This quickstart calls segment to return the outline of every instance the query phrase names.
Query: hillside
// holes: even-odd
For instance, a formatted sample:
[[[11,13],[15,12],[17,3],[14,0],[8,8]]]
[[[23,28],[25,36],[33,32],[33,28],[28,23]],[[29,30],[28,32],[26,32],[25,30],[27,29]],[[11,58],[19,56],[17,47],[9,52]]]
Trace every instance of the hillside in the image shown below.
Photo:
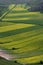
[[[22,64],[33,64],[41,61],[42,60],[43,62],[43,14],[42,14],[39,12],[29,12],[26,8],[18,6],[17,6],[12,9],[11,10],[11,11],[6,14],[2,19],[2,21],[0,21],[0,48],[4,48],[10,51],[11,52],[9,53],[14,55],[14,57],[12,61],[18,60],[16,61]],[[1,18],[3,16],[2,14]],[[4,13],[5,14],[7,11]],[[15,57],[16,54],[16,59]],[[10,8],[9,9],[10,11]]]

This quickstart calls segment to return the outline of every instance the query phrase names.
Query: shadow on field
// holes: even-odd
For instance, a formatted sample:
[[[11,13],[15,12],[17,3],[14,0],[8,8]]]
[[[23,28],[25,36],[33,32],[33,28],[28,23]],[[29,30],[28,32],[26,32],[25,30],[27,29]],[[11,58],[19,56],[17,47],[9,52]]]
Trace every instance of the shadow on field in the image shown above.
[[[4,37],[8,37],[9,36],[18,34],[28,32],[34,30],[41,28],[43,27],[40,26],[34,26],[30,27],[19,29],[9,31],[3,32],[0,33],[0,38]]]
[[[39,33],[38,28],[37,31],[35,34],[33,32],[32,35],[29,35],[25,37],[25,36],[20,38],[20,37],[15,38],[15,39],[4,42],[0,42],[0,44],[10,43],[11,42],[22,40],[28,38],[30,38],[34,36],[39,36],[37,35],[43,34],[43,32],[40,31]],[[36,31],[36,29],[34,30],[35,29],[29,31],[30,32],[35,31]],[[26,32],[24,31],[23,31],[24,34]],[[25,41],[27,43],[29,41]],[[11,37],[13,35],[12,33]],[[20,43],[18,44],[21,44],[22,42]],[[27,33],[28,31],[26,31]],[[23,42],[23,44],[24,42],[23,40]],[[17,45],[16,43],[15,45]],[[20,48],[22,48],[21,46]],[[18,32],[18,34],[19,34],[19,33]],[[31,33],[29,33],[29,34],[30,34]]]
[[[10,21],[5,21],[8,22],[19,23],[29,24],[33,24],[43,26],[43,19],[37,19],[39,20],[34,19],[36,20],[33,19],[31,20],[18,20],[12,21],[14,20]],[[5,22],[4,20],[3,22]]]

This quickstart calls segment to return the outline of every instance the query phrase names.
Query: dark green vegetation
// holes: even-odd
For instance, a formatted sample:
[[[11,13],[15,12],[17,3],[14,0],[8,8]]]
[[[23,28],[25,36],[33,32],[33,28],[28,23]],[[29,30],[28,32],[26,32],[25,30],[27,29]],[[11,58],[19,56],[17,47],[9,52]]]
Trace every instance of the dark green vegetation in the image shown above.
[[[38,3],[37,5],[31,7],[30,10],[30,11],[34,11],[32,12],[37,11],[38,11],[42,13],[43,15],[43,2],[40,2],[42,3]]]
[[[0,58],[0,65],[23,65],[18,63],[19,62],[9,61],[1,57]]]
[[[21,0],[23,1],[19,0],[0,0],[0,4],[8,4],[6,5],[14,3],[18,4],[21,3],[28,3],[28,5],[30,5],[34,4],[34,5],[40,2],[43,2],[43,0]]]
[[[5,13],[8,9],[7,10],[8,7],[0,5],[0,17]]]

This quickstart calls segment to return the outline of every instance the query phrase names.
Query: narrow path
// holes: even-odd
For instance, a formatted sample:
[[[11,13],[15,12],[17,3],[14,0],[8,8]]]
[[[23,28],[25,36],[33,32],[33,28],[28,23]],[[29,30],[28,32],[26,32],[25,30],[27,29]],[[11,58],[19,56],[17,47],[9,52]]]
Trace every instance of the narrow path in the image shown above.
[[[6,50],[1,50],[0,48],[0,57],[2,57],[6,59],[7,60],[12,60],[14,57],[12,55],[8,54]]]

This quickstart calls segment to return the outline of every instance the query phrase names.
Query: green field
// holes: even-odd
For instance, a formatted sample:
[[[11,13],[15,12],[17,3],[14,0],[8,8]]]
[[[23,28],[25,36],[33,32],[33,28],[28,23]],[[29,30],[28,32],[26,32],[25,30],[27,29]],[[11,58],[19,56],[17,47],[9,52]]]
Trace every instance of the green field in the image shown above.
[[[0,48],[6,49],[10,51],[9,54],[13,54],[15,56],[16,54],[16,58],[13,58],[12,61],[16,60],[20,63],[23,64],[21,63],[26,64],[31,63],[29,64],[34,63],[40,62],[41,59],[43,62],[43,14],[39,12],[30,12],[26,9],[24,8],[20,8],[20,6],[18,11],[18,7],[16,7],[13,9],[6,15],[2,18],[2,21],[0,21]],[[12,48],[15,48],[15,50],[12,50]],[[6,13],[5,11],[4,15]],[[1,18],[3,16],[2,14]],[[11,63],[10,65],[12,65]]]

